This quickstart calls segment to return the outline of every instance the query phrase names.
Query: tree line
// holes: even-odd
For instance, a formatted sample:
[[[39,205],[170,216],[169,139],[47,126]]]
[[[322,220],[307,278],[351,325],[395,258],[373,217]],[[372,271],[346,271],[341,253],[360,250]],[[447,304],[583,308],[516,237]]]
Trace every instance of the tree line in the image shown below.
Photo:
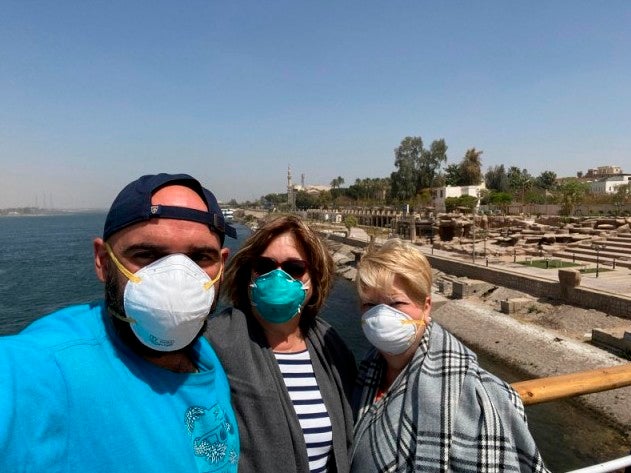
[[[618,209],[631,201],[631,185],[620,186],[614,195],[589,195],[589,185],[576,178],[559,179],[554,171],[547,170],[534,177],[527,169],[514,166],[506,168],[503,164],[489,167],[486,173],[482,172],[482,150],[469,148],[459,162],[448,164],[447,145],[444,139],[433,140],[427,148],[420,136],[404,138],[394,152],[394,170],[389,177],[359,178],[352,184],[344,187],[345,180],[341,175],[330,181],[331,188],[316,195],[301,190],[296,192],[295,204],[298,209],[355,206],[389,206],[399,208],[404,205],[419,209],[432,205],[432,189],[448,186],[477,186],[484,183],[486,188],[479,195],[481,204],[505,210],[510,204],[560,204],[564,214],[571,215],[576,207],[587,200],[591,203],[613,203]],[[281,209],[288,205],[287,192],[262,196],[255,204]],[[461,203],[470,207],[477,204],[478,198],[447,201],[448,208]]]

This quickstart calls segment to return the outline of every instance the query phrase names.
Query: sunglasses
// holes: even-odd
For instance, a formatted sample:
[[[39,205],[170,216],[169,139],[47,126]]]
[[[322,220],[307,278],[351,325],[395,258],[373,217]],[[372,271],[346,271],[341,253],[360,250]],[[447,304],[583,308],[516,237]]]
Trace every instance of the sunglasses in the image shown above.
[[[288,259],[279,264],[275,259],[261,256],[254,260],[252,267],[253,272],[259,275],[266,274],[280,267],[285,272],[295,279],[302,277],[307,270],[307,264],[305,261],[298,259]]]

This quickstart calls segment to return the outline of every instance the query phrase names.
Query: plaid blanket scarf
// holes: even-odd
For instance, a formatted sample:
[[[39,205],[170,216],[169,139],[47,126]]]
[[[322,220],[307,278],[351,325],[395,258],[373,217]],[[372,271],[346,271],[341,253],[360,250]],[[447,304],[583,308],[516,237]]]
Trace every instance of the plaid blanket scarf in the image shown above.
[[[383,358],[373,348],[361,364],[354,399],[356,418],[352,456],[352,471],[358,473],[383,472],[547,472],[527,425],[523,405],[518,395],[509,385],[481,368],[478,364],[476,355],[434,321],[427,327],[419,347],[412,360],[381,399],[374,402],[385,365]]]

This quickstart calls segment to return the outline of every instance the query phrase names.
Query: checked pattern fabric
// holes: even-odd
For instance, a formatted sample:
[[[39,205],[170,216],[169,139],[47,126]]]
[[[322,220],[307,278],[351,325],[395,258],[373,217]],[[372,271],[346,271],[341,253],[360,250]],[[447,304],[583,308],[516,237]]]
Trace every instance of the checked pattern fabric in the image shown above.
[[[437,323],[433,321],[427,328],[412,360],[381,399],[374,401],[385,366],[384,360],[376,350],[371,350],[360,366],[354,401],[356,417],[355,438],[352,455],[352,471],[357,473],[384,472],[548,472],[528,428],[523,405],[518,395],[509,385],[480,367],[476,355]]]

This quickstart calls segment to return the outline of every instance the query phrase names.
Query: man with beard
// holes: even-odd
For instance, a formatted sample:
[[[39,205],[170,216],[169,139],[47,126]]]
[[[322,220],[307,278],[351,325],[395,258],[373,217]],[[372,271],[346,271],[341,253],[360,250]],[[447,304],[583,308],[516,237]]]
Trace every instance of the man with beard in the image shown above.
[[[239,435],[229,396],[228,380],[211,346],[200,333],[217,302],[221,278],[229,250],[223,247],[225,235],[236,238],[236,230],[225,222],[214,195],[188,174],[144,176],[126,186],[116,197],[106,217],[103,237],[93,240],[96,276],[106,285],[105,302],[71,306],[39,319],[19,334],[0,339],[0,471],[93,472],[189,471],[210,472],[236,472],[239,455]]]

